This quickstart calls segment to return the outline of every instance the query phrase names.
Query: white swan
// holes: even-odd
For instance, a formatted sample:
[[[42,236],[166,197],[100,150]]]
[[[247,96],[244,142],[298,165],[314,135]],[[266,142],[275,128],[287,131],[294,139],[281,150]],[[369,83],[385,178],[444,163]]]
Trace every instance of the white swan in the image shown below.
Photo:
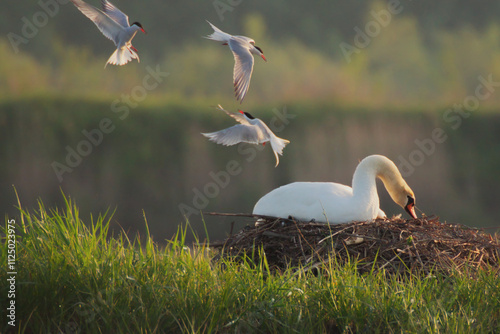
[[[376,186],[376,177],[380,178],[393,200],[407,211],[412,218],[417,218],[414,210],[415,202],[415,197],[413,192],[402,177],[395,164],[385,156],[379,155],[371,155],[362,160],[357,167],[353,175],[352,188],[342,184],[326,182],[297,182],[282,186],[263,196],[256,204],[252,213],[257,214],[285,218],[290,216],[296,219],[306,221],[313,220],[326,223],[344,223],[352,221],[369,221],[385,215],[379,208],[379,199]]]

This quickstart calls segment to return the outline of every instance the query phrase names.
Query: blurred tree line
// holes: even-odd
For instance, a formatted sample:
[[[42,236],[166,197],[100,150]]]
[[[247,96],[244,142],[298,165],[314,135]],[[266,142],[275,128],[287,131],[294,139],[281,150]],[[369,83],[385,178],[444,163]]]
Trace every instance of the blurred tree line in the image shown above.
[[[330,53],[330,41],[351,40],[354,34],[353,27],[363,25],[374,3],[386,7],[395,2],[404,8],[401,16],[415,18],[419,29],[427,40],[437,31],[457,30],[469,26],[481,30],[486,28],[491,24],[499,21],[500,2],[492,0],[475,1],[455,0],[444,0],[440,1],[424,0],[417,1],[405,0],[366,0],[350,1],[338,0],[309,2],[300,0],[278,1],[252,0],[166,1],[153,0],[149,1],[134,1],[116,0],[112,2],[130,16],[131,21],[140,21],[152,32],[160,33],[165,41],[165,47],[174,48],[188,41],[198,40],[200,32],[208,30],[205,22],[206,18],[216,24],[236,32],[243,30],[244,17],[249,13],[256,12],[263,16],[268,28],[266,32],[271,40],[280,40],[292,37],[304,42],[307,46]],[[59,4],[62,15],[57,14],[57,19],[51,20],[46,29],[66,43],[78,45],[90,43],[94,38],[94,34],[89,34],[89,22],[80,18],[68,0],[53,0],[23,1],[5,0],[0,3],[0,31],[5,33],[19,30],[22,17],[32,18],[35,13],[43,8],[42,4],[49,6],[54,3]],[[150,51],[157,57],[162,57],[165,50],[161,47]],[[37,50],[37,56],[43,56],[48,51],[41,48]],[[99,1],[88,0],[88,2],[99,8]]]
[[[147,36],[140,34],[133,41],[139,52],[141,63],[134,62],[122,67],[102,68],[115,47],[71,3],[59,5],[58,12],[26,43],[18,44],[19,52],[15,53],[8,35],[13,32],[19,33],[24,22],[42,9],[39,3],[15,3],[1,12],[4,17],[0,24],[6,33],[0,36],[0,78],[0,98],[39,94],[64,94],[107,99],[131,90],[142,81],[148,67],[158,67],[171,74],[166,84],[148,95],[148,100],[155,96],[162,99],[207,99],[216,103],[232,100],[232,56],[228,49],[202,37],[212,32],[205,17],[225,31],[252,36],[262,48],[269,61],[265,63],[257,59],[246,105],[279,101],[285,102],[301,100],[334,100],[338,103],[378,106],[443,106],[454,103],[475,92],[479,76],[492,77],[495,82],[500,78],[500,24],[491,13],[497,4],[492,4],[488,11],[474,3],[451,1],[438,2],[376,1],[302,3],[231,1],[222,12],[213,6],[224,0],[196,3],[133,2],[117,1],[117,5],[130,14],[131,21],[139,18],[149,32]],[[482,104],[497,105],[500,100],[499,94],[494,94]],[[393,15],[384,18],[391,8],[397,8]]]

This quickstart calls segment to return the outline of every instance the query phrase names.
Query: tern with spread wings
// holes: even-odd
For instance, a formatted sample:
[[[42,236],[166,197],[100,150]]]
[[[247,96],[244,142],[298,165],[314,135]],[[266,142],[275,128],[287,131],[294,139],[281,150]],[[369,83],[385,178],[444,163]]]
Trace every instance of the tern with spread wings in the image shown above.
[[[215,143],[230,146],[242,142],[254,144],[261,144],[265,145],[266,142],[270,142],[276,159],[276,166],[278,166],[279,162],[278,154],[282,155],[283,148],[291,141],[277,137],[264,122],[259,119],[254,117],[248,113],[240,110],[239,113],[233,113],[225,110],[218,104],[218,109],[225,112],[228,115],[240,123],[226,129],[211,133],[201,133]]]
[[[137,49],[133,47],[131,42],[135,35],[139,30],[146,34],[146,32],[138,21],[131,24],[130,26],[128,16],[121,11],[107,0],[101,0],[102,10],[88,4],[81,0],[71,0],[75,6],[97,26],[104,36],[113,41],[117,47],[117,49],[108,60],[105,67],[109,64],[116,65],[124,65],[133,59],[140,61],[137,53]]]
[[[222,31],[209,22],[208,22],[215,32],[205,38],[217,41],[223,42],[223,45],[228,45],[234,55],[235,63],[233,73],[233,80],[236,99],[242,102],[249,88],[251,76],[253,72],[254,60],[253,54],[260,56],[265,61],[267,61],[263,53],[262,49],[255,45],[255,41],[249,37],[243,36],[234,36]]]

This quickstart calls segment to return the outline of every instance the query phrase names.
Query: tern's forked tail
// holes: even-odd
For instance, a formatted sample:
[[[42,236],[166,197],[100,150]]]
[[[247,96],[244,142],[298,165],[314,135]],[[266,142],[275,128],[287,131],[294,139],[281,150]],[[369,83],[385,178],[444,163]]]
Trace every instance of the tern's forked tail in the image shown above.
[[[214,31],[215,32],[210,35],[206,36],[206,38],[213,40],[222,42],[227,43],[231,37],[232,36],[224,32],[212,24],[208,21],[206,21],[210,24]]]
[[[278,154],[281,155],[284,148],[290,141],[287,140],[276,136],[271,136],[270,139],[271,146],[273,150],[274,154],[276,158],[276,163],[275,167],[277,167],[279,163],[279,159]]]
[[[109,64],[114,65],[124,65],[126,64],[133,59],[137,59],[139,63],[140,61],[138,54],[133,50],[129,48],[125,47],[117,49],[112,55],[111,55],[106,64],[105,67]]]

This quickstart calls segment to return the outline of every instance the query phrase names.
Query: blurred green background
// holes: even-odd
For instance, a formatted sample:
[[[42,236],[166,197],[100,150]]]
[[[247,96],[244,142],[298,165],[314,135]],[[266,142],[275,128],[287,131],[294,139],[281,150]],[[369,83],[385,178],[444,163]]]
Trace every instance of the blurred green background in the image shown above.
[[[56,0],[21,2],[9,0],[0,3],[0,210],[9,215],[16,215],[14,185],[24,207],[35,207],[39,198],[50,208],[61,204],[61,190],[78,203],[84,215],[116,210],[112,224],[133,234],[144,230],[144,213],[156,241],[168,240],[187,215],[195,231],[205,237],[200,211],[251,212],[256,201],[270,190],[292,181],[333,181],[349,184],[358,161],[370,154],[385,154],[399,166],[417,196],[417,205],[426,215],[438,215],[444,221],[489,228],[499,226],[500,142],[500,3],[493,1],[317,1],[139,1],[114,0],[114,4],[129,15],[131,22],[140,21],[149,34],[137,33],[133,43],[139,51],[141,62],[103,68],[114,47],[70,2]],[[198,133],[213,132],[235,123],[212,106],[220,103],[229,110],[242,109],[272,125],[277,135],[290,140],[276,169],[271,149],[243,144],[228,148],[210,142]],[[230,34],[250,35],[263,50],[268,62],[256,58],[250,90],[241,106],[234,98],[232,83],[233,56],[228,48],[201,37],[212,33],[206,19]],[[221,239],[229,232],[230,218],[205,217],[211,239]],[[380,186],[381,207],[388,215],[405,213],[391,201],[385,190]],[[98,7],[99,1],[88,1]]]

